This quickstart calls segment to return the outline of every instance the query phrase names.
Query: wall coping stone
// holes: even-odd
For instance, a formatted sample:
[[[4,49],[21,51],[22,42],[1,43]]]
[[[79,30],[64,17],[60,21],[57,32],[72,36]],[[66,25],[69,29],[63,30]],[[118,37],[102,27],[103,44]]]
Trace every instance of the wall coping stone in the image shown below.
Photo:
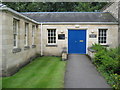
[[[59,45],[46,45],[46,47],[57,47]]]
[[[26,46],[25,45],[24,50],[26,50],[30,49],[30,46]]]
[[[36,45],[32,45],[32,48],[36,48]]]
[[[11,51],[14,53],[16,53],[21,52],[21,48],[15,48]]]
[[[88,51],[89,51],[93,53],[96,53],[97,51],[93,49],[90,47],[89,46]]]

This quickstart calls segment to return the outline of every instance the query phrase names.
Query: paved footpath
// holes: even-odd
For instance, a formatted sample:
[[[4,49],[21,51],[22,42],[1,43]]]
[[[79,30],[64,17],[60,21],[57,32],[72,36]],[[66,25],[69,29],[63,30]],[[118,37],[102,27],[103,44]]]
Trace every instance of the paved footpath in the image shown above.
[[[98,73],[95,67],[91,62],[87,56],[86,55],[70,54],[68,57],[66,72],[65,77],[65,88],[111,88],[107,83],[105,79],[99,74],[101,73]]]

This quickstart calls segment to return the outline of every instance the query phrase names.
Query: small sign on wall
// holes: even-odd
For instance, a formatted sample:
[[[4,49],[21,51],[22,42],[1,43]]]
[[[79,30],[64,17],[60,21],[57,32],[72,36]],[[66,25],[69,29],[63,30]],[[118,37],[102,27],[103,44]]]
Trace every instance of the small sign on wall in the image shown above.
[[[65,34],[58,34],[58,39],[60,40],[64,40],[65,38]]]
[[[96,38],[98,36],[95,34],[91,34],[90,33],[89,38]]]

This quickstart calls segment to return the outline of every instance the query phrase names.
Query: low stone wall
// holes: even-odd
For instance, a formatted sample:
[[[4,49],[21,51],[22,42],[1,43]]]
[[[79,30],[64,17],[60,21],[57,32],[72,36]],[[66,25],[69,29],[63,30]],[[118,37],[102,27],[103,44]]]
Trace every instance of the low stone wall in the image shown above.
[[[0,75],[0,77],[3,76],[1,77],[5,77],[14,75],[16,73],[22,68],[34,60],[36,59],[34,58],[41,57],[41,55],[35,55],[29,58],[29,59],[24,62],[23,62],[18,65],[12,66],[13,67],[6,69],[8,70],[3,70],[2,73],[2,75]]]
[[[96,53],[96,51],[90,48],[88,48],[88,55],[93,62],[93,59]]]

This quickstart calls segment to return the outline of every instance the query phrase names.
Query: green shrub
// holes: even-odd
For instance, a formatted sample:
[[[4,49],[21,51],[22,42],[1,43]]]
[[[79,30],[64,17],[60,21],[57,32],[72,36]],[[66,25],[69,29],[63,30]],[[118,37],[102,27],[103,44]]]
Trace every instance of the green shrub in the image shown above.
[[[116,74],[111,74],[109,80],[108,78],[108,83],[112,85],[112,87],[116,89],[116,90],[120,90],[120,75]]]
[[[113,58],[114,62],[113,61],[114,65],[116,65],[115,69],[114,70],[113,69],[114,73],[119,73],[120,75],[120,45],[119,47],[110,49],[108,53],[109,57]]]
[[[117,70],[118,66],[118,61],[110,57],[108,57],[110,56],[106,54],[102,56],[103,58],[103,60],[101,60],[102,63],[105,68],[106,71],[109,72],[113,72]]]
[[[111,86],[115,89],[120,89],[120,46],[116,48],[111,48],[107,49],[107,48],[102,46],[99,44],[95,44],[92,46],[92,50],[93,49],[97,51],[93,60],[93,62],[97,67],[97,68],[102,74],[106,79]]]
[[[92,49],[96,50],[97,52],[95,55],[95,57],[93,61],[93,62],[97,67],[101,65],[102,64],[103,56],[105,53],[107,49],[99,44],[94,44],[92,47]]]
[[[100,45],[101,44],[94,44],[92,45],[94,46],[90,47],[98,52],[102,50],[106,50],[106,48],[105,47]]]
[[[95,54],[95,58],[94,58],[93,62],[96,66],[100,66],[102,64],[103,56],[105,53],[104,52],[106,51],[102,50],[100,51]]]
[[[117,48],[110,48],[107,53],[109,56],[109,57],[113,58],[113,59],[118,57],[118,52]]]

